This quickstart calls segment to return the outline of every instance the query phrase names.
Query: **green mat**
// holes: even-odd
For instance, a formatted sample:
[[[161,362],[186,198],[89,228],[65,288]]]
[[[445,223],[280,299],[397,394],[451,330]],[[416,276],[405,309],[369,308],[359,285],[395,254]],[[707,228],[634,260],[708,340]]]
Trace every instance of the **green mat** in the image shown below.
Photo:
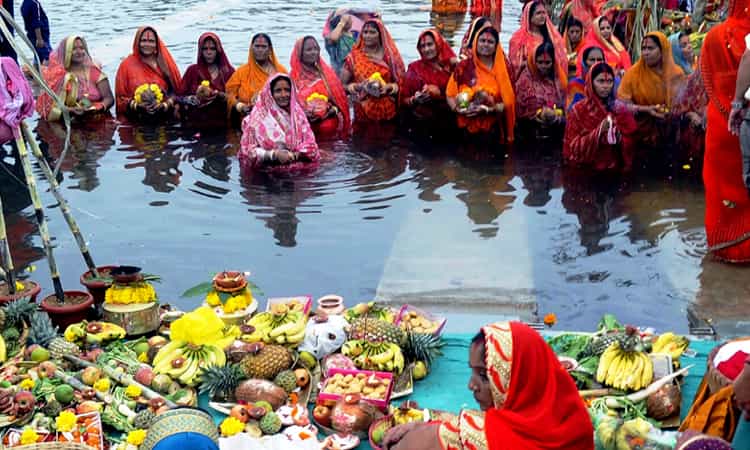
[[[395,400],[396,404],[407,399],[417,401],[420,407],[457,412],[464,407],[475,408],[478,407],[468,387],[470,371],[468,364],[468,348],[473,335],[465,334],[447,334],[443,336],[446,343],[443,357],[439,358],[429,376],[424,380],[415,383],[413,394],[406,398]],[[711,341],[693,341],[689,347],[696,353],[692,357],[684,356],[681,360],[682,366],[694,364],[694,368],[690,372],[683,385],[682,419],[687,413],[704,374],[708,354],[718,343]],[[750,426],[743,423],[737,433],[738,437],[747,435],[748,441],[745,446],[738,445],[735,438],[735,448],[750,449]],[[222,415],[208,408],[206,396],[201,396],[200,407],[212,413],[217,423],[224,419]],[[357,448],[362,450],[371,449],[369,443],[364,442]]]

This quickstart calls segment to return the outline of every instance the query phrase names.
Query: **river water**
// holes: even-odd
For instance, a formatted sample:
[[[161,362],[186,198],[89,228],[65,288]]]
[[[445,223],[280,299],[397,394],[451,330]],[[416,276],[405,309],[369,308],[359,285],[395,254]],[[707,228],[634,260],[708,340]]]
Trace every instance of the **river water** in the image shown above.
[[[704,202],[698,165],[625,181],[593,182],[560,166],[560,143],[518,145],[506,154],[467,156],[454,146],[424,145],[404,135],[364,137],[320,144],[327,156],[317,174],[299,179],[245,178],[240,173],[236,154],[240,134],[203,135],[175,126],[153,129],[112,122],[73,131],[73,147],[63,163],[61,183],[98,264],[135,264],[164,278],[157,289],[162,300],[186,309],[197,304],[198,299],[179,299],[179,293],[224,269],[248,270],[267,296],[341,294],[349,304],[374,298],[418,304],[450,315],[449,330],[468,331],[506,313],[526,319],[556,313],[560,328],[593,329],[601,314],[611,312],[627,323],[686,331],[689,306],[731,333],[736,332],[749,309],[742,305],[748,294],[743,270],[712,262],[705,257]],[[157,28],[183,70],[196,59],[196,38],[206,30],[218,32],[234,65],[245,63],[251,34],[262,31],[271,34],[279,59],[286,64],[295,39],[306,34],[320,35],[324,18],[338,3],[318,0],[290,6],[280,1],[201,0],[120,2],[89,0],[83,7],[75,2],[46,2],[54,42],[72,32],[83,31],[95,56],[113,80],[119,61],[130,52],[135,27],[149,23]],[[366,1],[358,5],[379,8],[407,63],[417,58],[416,37],[423,28],[438,25],[455,48],[471,18],[467,15],[436,15],[424,1]],[[51,292],[47,267],[29,203],[20,184],[6,171],[0,171],[16,267],[38,269],[30,275]],[[85,265],[50,193],[43,194],[65,288],[76,289]],[[36,130],[51,156],[60,155],[60,130],[41,123]],[[521,5],[508,0],[503,19],[503,46],[517,27]],[[8,156],[9,172],[17,170]]]

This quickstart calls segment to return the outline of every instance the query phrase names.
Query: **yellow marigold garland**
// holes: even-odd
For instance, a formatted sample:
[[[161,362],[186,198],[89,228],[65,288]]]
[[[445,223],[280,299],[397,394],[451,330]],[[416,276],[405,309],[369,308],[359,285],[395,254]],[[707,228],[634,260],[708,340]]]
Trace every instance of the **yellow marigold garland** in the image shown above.
[[[253,300],[252,291],[248,288],[246,288],[238,294],[230,297],[222,304],[221,297],[217,291],[213,290],[206,295],[205,301],[209,306],[214,307],[222,306],[222,309],[225,314],[230,314],[244,310],[246,308],[252,304]]]
[[[112,304],[127,304],[150,303],[155,302],[157,298],[156,292],[151,284],[147,282],[139,282],[127,285],[123,285],[113,284],[105,293],[105,303]]]
[[[134,94],[134,98],[137,103],[142,103],[142,95],[148,90],[152,91],[157,103],[161,103],[163,100],[163,93],[160,88],[157,84],[146,84],[141,85],[137,87]]]
[[[306,99],[306,103],[310,103],[316,100],[319,100],[324,102],[328,102],[329,100],[327,96],[322,94],[316,93],[311,93]]]

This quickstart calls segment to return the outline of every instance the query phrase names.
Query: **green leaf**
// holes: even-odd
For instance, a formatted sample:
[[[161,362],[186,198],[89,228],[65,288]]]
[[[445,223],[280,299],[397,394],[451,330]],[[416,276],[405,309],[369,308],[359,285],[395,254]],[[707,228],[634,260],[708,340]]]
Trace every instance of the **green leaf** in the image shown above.
[[[219,292],[221,291],[217,292],[221,302],[222,302],[222,304],[226,303],[228,299],[232,297],[232,295],[231,293],[223,292]]]
[[[206,295],[213,289],[213,285],[211,281],[207,281],[209,282],[204,282],[197,285],[185,291],[180,297],[182,298],[195,297],[201,295]]]

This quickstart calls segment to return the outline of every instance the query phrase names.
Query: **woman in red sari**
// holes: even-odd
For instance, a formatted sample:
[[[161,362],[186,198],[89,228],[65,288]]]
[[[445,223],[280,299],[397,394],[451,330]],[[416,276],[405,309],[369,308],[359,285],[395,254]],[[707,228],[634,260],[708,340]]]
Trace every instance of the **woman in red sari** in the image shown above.
[[[581,22],[585,31],[588,32],[592,27],[593,20],[600,15],[599,8],[593,0],[571,0],[563,10],[562,19],[562,23],[566,24],[571,17]]]
[[[728,130],[727,124],[730,111],[743,108],[740,101],[738,109],[733,106],[738,67],[746,47],[744,39],[750,32],[750,17],[748,0],[731,0],[727,20],[711,29],[705,38],[701,54],[701,71],[708,96],[706,142],[703,173],[706,195],[706,211],[705,224],[709,249],[714,256],[728,262],[750,262],[750,196],[742,176],[742,160],[739,139]]]
[[[469,364],[472,372],[468,385],[481,410],[464,410],[452,420],[407,424],[389,430],[384,441],[385,450],[516,450],[527,449],[594,450],[594,431],[586,408],[573,380],[563,368],[552,350],[537,332],[521,322],[499,322],[482,328],[470,345]]]
[[[166,46],[153,27],[147,26],[138,29],[133,42],[133,52],[120,65],[117,72],[115,93],[116,97],[116,109],[118,114],[129,114],[150,120],[157,116],[166,117],[172,114],[175,102],[174,97],[181,84],[181,76],[178,68]],[[138,102],[137,99],[145,96],[136,96],[136,90],[144,85],[157,85],[162,94],[161,101],[146,101]],[[153,95],[158,100],[159,96]]]
[[[606,62],[614,68],[617,76],[621,77],[625,71],[632,66],[631,57],[627,50],[619,40],[613,35],[613,28],[610,19],[605,16],[602,16],[595,20],[587,35],[583,48],[579,55],[588,48],[593,47],[600,47],[604,52]],[[577,69],[576,73],[578,77],[584,77],[582,55],[577,59]]]
[[[497,133],[502,144],[513,142],[516,115],[515,110],[516,100],[506,59],[499,42],[499,34],[489,23],[477,32],[472,49],[472,57],[459,63],[449,81],[446,90],[446,99],[451,109],[457,113],[457,125],[472,135]]]
[[[419,37],[417,48],[421,58],[409,64],[408,69],[400,84],[400,100],[402,107],[409,111],[409,117],[421,121],[430,120],[430,128],[437,130],[443,129],[442,125],[452,123],[452,114],[446,102],[445,92],[449,80],[457,61],[456,56],[450,46],[436,29],[431,29],[422,32]]]
[[[183,96],[182,101],[185,108],[184,116],[185,120],[197,125],[205,126],[209,122],[213,125],[219,122],[226,124],[226,114],[222,114],[227,108],[226,84],[235,70],[229,61],[218,36],[210,31],[201,35],[198,41],[198,54],[196,63],[188,67],[183,77],[181,86],[177,94]]]
[[[295,85],[299,102],[305,110],[312,129],[317,137],[341,137],[348,134],[351,123],[347,96],[342,84],[335,72],[320,56],[320,48],[314,36],[306,36],[296,41],[290,60],[291,70],[291,77]]]
[[[568,114],[563,145],[563,156],[566,162],[572,165],[602,171],[628,171],[632,168],[635,141],[634,134],[637,129],[633,116],[626,106],[616,101],[614,92],[615,78],[614,70],[607,63],[601,62],[594,65],[586,77],[585,98],[574,105]]]
[[[562,37],[549,18],[547,10],[542,2],[535,0],[526,4],[523,9],[520,28],[512,35],[509,45],[509,53],[510,63],[513,69],[513,79],[517,80],[527,63],[529,55],[544,41],[549,41],[555,49],[555,61],[563,70],[567,71],[567,56],[565,44]]]
[[[579,53],[584,49],[584,27],[583,23],[574,17],[570,17],[566,22],[563,37],[566,47],[568,66],[568,77],[571,78],[575,76],[576,70],[576,64]]]
[[[351,52],[345,60],[341,75],[341,79],[350,95],[355,96],[354,104],[355,118],[357,122],[380,121],[390,121],[396,117],[399,82],[404,74],[404,64],[396,45],[387,29],[379,19],[372,19],[365,22],[358,40]]]
[[[517,107],[516,112],[519,125],[529,130],[547,132],[564,124],[564,112],[566,99],[567,79],[567,74],[556,64],[553,45],[548,42],[544,42],[535,49],[534,53],[530,55],[526,70],[522,72],[515,86]]]

